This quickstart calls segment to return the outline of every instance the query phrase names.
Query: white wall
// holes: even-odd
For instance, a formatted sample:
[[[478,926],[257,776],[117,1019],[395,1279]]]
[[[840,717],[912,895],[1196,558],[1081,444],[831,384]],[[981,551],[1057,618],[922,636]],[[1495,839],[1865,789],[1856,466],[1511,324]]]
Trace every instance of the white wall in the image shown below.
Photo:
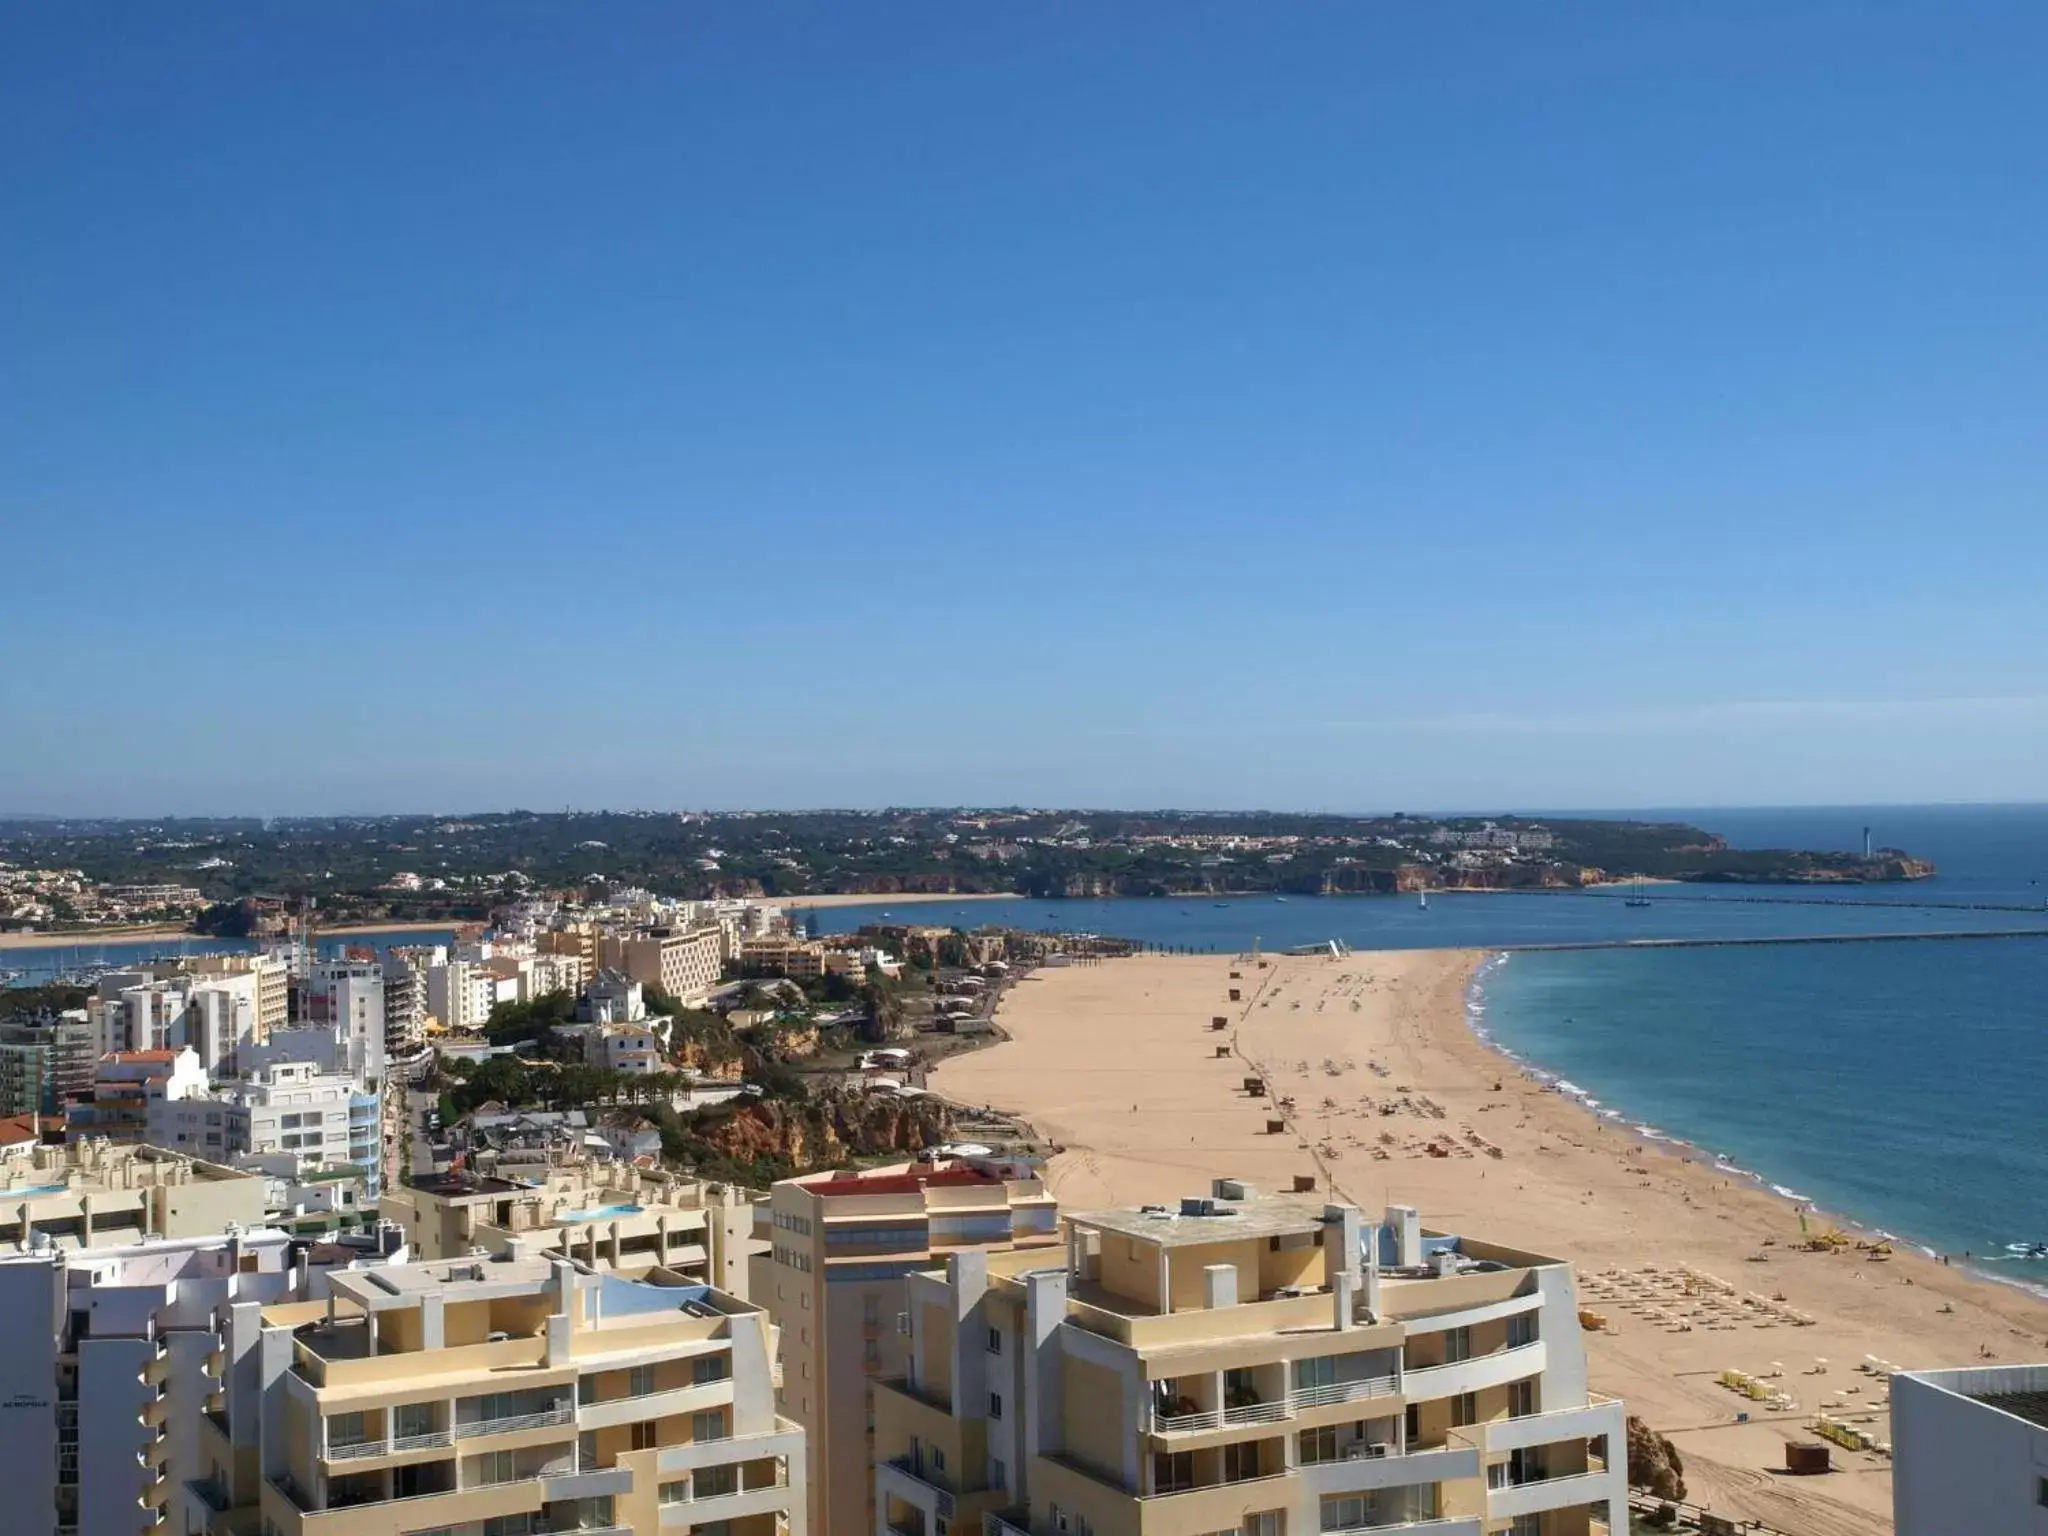
[[[2048,1391],[2048,1366],[1900,1374],[1892,1377],[1893,1489],[1896,1536],[1958,1536],[1962,1533],[1996,1533],[2000,1536],[2048,1536],[2048,1507],[2041,1503],[2048,1474],[2048,1428],[1978,1402],[1967,1393],[2006,1391]]]

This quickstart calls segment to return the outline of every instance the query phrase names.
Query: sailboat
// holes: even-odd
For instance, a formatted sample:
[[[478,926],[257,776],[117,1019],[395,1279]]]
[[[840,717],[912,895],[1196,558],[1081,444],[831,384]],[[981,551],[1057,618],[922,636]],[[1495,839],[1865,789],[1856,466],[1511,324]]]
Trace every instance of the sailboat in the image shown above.
[[[1652,905],[1651,899],[1643,893],[1643,883],[1641,877],[1636,877],[1631,888],[1631,893],[1625,900],[1625,906],[1632,908],[1646,908]]]

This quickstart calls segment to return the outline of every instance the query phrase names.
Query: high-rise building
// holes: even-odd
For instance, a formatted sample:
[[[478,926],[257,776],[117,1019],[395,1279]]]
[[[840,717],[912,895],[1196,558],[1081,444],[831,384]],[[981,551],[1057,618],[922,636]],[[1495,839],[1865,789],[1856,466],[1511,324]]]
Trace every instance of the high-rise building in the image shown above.
[[[471,1258],[329,1275],[325,1304],[279,1305],[263,1311],[260,1364],[262,1439],[258,1519],[274,1536],[369,1536],[426,1531],[499,1536],[556,1531],[604,1531],[609,1536],[682,1536],[686,1531],[738,1536],[804,1536],[803,1432],[774,1411],[775,1332],[762,1310],[718,1289],[659,1276],[647,1281],[590,1272],[564,1259]]]
[[[291,966],[286,956],[270,954],[226,954],[187,957],[179,963],[183,968],[198,977],[245,975],[253,977],[256,984],[256,1038],[263,1039],[271,1030],[285,1027],[289,1021]]]
[[[1942,1536],[1965,1532],[2037,1532],[2048,1528],[2048,1364],[2013,1364],[1896,1373],[1890,1376],[1894,1522],[1897,1536]]]
[[[0,1025],[0,1115],[58,1114],[68,1102],[90,1096],[98,1053],[95,1032],[83,1008]]]
[[[322,961],[313,966],[308,986],[309,1018],[331,1025],[346,1043],[350,1070],[367,1083],[380,1083],[384,1072],[386,1043],[383,967],[375,961],[341,960]]]
[[[784,1373],[780,1402],[809,1436],[811,1524],[820,1531],[857,1533],[875,1530],[869,1383],[904,1373],[904,1342],[895,1320],[906,1307],[905,1279],[960,1250],[1050,1250],[1058,1244],[1056,1203],[1029,1165],[988,1160],[906,1165],[793,1179],[774,1184],[765,1216],[770,1252],[754,1260],[750,1295],[768,1309],[782,1329]]]
[[[433,963],[445,963],[445,951],[436,947],[394,947],[386,952],[383,962],[387,1059],[406,1058],[421,1047],[425,1039],[424,1023],[428,1012],[427,968]]]
[[[209,1531],[215,1509],[227,1509],[239,1471],[249,1504],[256,1502],[257,1396],[252,1390],[236,1423],[230,1423],[225,1393],[236,1377],[253,1386],[262,1304],[321,1296],[329,1270],[383,1257],[372,1241],[360,1247],[300,1242],[269,1230],[71,1251],[55,1247],[0,1255],[0,1312],[9,1322],[0,1344],[0,1479],[7,1510],[0,1527],[39,1536],[53,1530],[87,1536],[137,1536],[138,1532]]]
[[[1628,1530],[1625,1417],[1621,1403],[1589,1393],[1572,1276],[1566,1263],[1466,1237],[1424,1232],[1413,1209],[1397,1207],[1369,1230],[1354,1207],[1262,1198],[1236,1181],[1218,1181],[1214,1195],[1162,1207],[1069,1214],[1061,1253],[960,1253],[908,1281],[908,1358],[901,1378],[876,1385],[877,1532],[1187,1536],[1226,1531],[1261,1536],[1426,1528],[1434,1536],[1574,1536]]]
[[[188,995],[182,1037],[177,1043],[190,1045],[208,1072],[230,1070],[236,1052],[259,1037],[259,979],[253,972],[225,973],[195,981]]]

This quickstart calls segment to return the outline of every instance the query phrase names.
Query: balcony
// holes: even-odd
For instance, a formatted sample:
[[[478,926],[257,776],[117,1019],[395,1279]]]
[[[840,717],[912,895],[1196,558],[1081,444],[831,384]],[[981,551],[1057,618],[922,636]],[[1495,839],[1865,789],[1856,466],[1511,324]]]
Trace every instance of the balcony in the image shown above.
[[[1302,1465],[1297,1471],[1304,1487],[1319,1497],[1366,1493],[1386,1489],[1479,1478],[1482,1474],[1482,1456],[1476,1448],[1460,1445],[1440,1449],[1413,1451],[1402,1455],[1364,1456]]]
[[[1406,1369],[1400,1379],[1401,1394],[1410,1401],[1435,1400],[1504,1385],[1540,1374],[1545,1369],[1546,1345],[1540,1340],[1451,1363]]]
[[[492,1435],[506,1434],[570,1424],[576,1421],[577,1413],[574,1403],[564,1403],[551,1408],[525,1414],[458,1422],[453,1430],[454,1438],[460,1440]]]
[[[1538,1479],[1487,1491],[1487,1519],[1501,1520],[1588,1505],[1604,1508],[1611,1498],[1626,1501],[1626,1480],[1619,1470],[1603,1469]]]
[[[217,1481],[209,1477],[204,1479],[188,1480],[185,1485],[189,1493],[201,1502],[214,1514],[224,1514],[230,1509],[231,1503],[228,1491]]]
[[[331,1443],[325,1448],[323,1459],[329,1462],[342,1462],[369,1458],[389,1454],[390,1448],[389,1441],[380,1438],[348,1442]]]
[[[1414,1533],[1418,1536],[1484,1536],[1484,1522],[1478,1517],[1465,1516],[1461,1517],[1441,1517],[1374,1525],[1345,1527],[1335,1532],[1326,1532],[1323,1536],[1384,1536],[1389,1533]]]
[[[1162,1435],[1197,1433],[1244,1425],[1257,1425],[1284,1422],[1303,1410],[1401,1394],[1401,1378],[1393,1376],[1382,1376],[1289,1390],[1283,1397],[1269,1401],[1177,1414],[1154,1414],[1149,1427],[1152,1433]]]
[[[734,1384],[730,1377],[718,1381],[658,1391],[642,1395],[605,1399],[580,1405],[574,1414],[579,1428],[589,1430],[696,1412],[730,1404],[734,1401]]]
[[[901,1455],[877,1466],[878,1490],[925,1509],[939,1525],[949,1524],[955,1516],[956,1498],[955,1493],[932,1480],[932,1475]]]

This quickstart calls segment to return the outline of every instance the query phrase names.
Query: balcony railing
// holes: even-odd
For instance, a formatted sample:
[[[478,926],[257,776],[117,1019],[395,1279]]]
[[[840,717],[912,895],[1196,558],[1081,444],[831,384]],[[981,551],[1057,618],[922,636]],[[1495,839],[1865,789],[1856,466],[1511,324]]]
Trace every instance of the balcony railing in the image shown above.
[[[574,1404],[564,1404],[541,1412],[456,1423],[453,1437],[463,1439],[494,1434],[510,1433],[573,1423],[575,1418]]]
[[[1289,1393],[1290,1402],[1297,1408],[1327,1406],[1379,1396],[1397,1395],[1401,1388],[1400,1378],[1394,1374],[1354,1380],[1294,1388]]]
[[[908,1457],[900,1456],[889,1460],[887,1465],[928,1490],[934,1497],[934,1512],[940,1521],[949,1522],[955,1517],[955,1495],[935,1482],[920,1468],[912,1463]]]
[[[394,1437],[390,1443],[392,1451],[396,1453],[444,1447],[451,1443],[451,1433],[444,1429],[437,1429]]]
[[[1235,1425],[1252,1425],[1282,1422],[1304,1409],[1398,1394],[1401,1389],[1400,1377],[1384,1376],[1294,1389],[1280,1399],[1175,1415],[1155,1414],[1150,1425],[1153,1432],[1166,1434],[1204,1431]]]
[[[331,1461],[344,1461],[367,1458],[387,1454],[390,1448],[386,1440],[380,1438],[346,1442],[332,1442],[326,1448],[325,1459]]]

